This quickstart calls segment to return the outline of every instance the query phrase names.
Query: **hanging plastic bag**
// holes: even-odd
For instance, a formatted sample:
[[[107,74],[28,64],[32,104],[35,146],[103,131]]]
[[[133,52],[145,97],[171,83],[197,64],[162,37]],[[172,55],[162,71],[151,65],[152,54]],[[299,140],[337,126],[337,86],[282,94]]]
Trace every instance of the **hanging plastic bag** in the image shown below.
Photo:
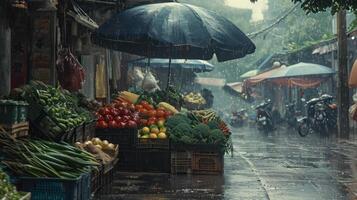
[[[158,85],[158,81],[156,80],[154,76],[151,72],[147,71],[144,77],[142,84],[142,89],[149,92],[153,92],[160,89]]]
[[[356,103],[354,104],[351,106],[350,106],[349,110],[349,114],[350,118],[354,120],[355,121],[357,121],[357,111],[356,113],[357,108],[357,104]]]
[[[58,78],[60,84],[63,88],[73,92],[81,89],[83,85],[85,78],[84,73],[84,69],[82,66],[72,53],[67,49],[62,49],[59,53],[58,59],[56,63]]]
[[[355,88],[357,87],[357,59],[356,59],[352,67],[352,69],[350,73],[349,82],[349,86]]]

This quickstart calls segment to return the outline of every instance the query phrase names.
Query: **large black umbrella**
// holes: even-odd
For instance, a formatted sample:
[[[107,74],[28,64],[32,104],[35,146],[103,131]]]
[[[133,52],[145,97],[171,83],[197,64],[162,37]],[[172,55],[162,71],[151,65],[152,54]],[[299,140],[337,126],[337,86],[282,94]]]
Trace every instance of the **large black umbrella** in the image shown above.
[[[116,15],[99,27],[94,33],[92,38],[94,43],[104,47],[117,50],[152,58],[194,59],[210,60],[214,54],[216,54],[218,61],[225,61],[240,58],[255,51],[255,46],[251,40],[238,28],[231,22],[225,18],[205,9],[187,4],[171,2],[169,3],[161,3],[138,6],[124,11]]]
[[[255,51],[255,46],[251,40],[238,28],[231,22],[225,18],[205,9],[186,4],[170,2],[145,5],[132,8],[124,11],[116,15],[99,27],[94,33],[92,39],[95,44],[108,48],[148,57],[151,58],[170,58],[169,67],[169,75],[168,80],[170,80],[171,67],[171,59],[197,59],[210,60],[215,53],[218,61],[225,61],[240,58]]]

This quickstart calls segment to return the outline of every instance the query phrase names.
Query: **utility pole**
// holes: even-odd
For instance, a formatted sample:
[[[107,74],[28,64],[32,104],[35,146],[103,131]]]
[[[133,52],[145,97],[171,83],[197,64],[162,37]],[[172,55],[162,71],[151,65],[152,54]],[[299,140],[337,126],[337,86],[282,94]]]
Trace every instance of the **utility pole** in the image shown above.
[[[8,20],[7,15],[8,13],[6,9],[6,6],[8,2],[1,0],[0,1],[0,54],[0,83],[1,81],[0,88],[0,97],[8,95],[10,93],[11,77],[11,31]]]
[[[338,98],[337,96],[338,104],[338,134],[339,138],[349,139],[349,119],[348,115],[349,103],[349,98],[348,77],[347,54],[347,45],[346,22],[346,10],[340,10],[337,15],[337,24],[338,46],[338,85],[337,83],[338,89]]]

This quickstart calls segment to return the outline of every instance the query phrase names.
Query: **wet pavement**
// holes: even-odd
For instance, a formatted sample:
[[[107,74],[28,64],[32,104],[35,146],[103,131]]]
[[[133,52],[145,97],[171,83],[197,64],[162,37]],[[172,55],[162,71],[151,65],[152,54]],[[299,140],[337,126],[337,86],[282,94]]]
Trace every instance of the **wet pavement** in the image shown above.
[[[95,199],[157,200],[178,199],[233,199],[247,199],[258,200],[262,199],[291,200],[300,200],[304,199],[315,200],[334,200],[357,199],[357,142],[345,141],[338,141],[333,137],[327,137],[316,135],[312,135],[302,138],[293,130],[282,128],[272,133],[266,134],[257,132],[253,127],[234,130],[233,139],[235,148],[233,157],[226,155],[225,160],[225,173],[221,176],[198,176],[159,174],[147,174],[119,172],[115,174],[114,181],[110,187],[106,187]]]

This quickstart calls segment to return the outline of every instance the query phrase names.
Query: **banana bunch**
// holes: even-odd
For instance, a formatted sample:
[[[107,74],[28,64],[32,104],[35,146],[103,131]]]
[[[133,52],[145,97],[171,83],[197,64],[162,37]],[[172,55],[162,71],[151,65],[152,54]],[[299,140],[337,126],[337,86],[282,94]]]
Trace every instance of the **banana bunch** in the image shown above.
[[[215,112],[211,110],[195,110],[197,111],[192,111],[193,114],[202,121],[204,121],[209,122],[214,120],[219,119],[219,118]]]
[[[190,103],[196,104],[200,104],[202,105],[206,104],[206,100],[204,99],[200,93],[194,93],[192,92],[184,96],[184,101]]]

